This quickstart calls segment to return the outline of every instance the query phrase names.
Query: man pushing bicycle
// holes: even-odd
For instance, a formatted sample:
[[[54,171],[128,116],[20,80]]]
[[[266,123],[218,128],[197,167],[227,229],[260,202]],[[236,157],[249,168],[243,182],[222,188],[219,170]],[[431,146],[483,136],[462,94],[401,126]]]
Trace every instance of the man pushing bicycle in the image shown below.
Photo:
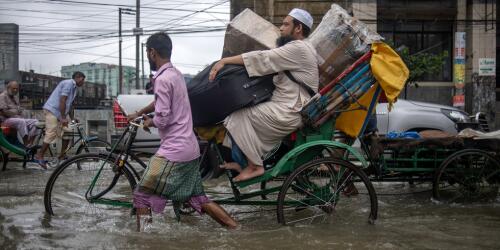
[[[147,54],[151,69],[157,73],[152,78],[155,100],[142,109],[128,116],[129,121],[142,115],[144,119],[143,128],[157,127],[161,140],[161,145],[155,155],[151,158],[138,186],[134,192],[133,205],[136,210],[137,222],[137,230],[141,232],[141,224],[151,223],[151,211],[158,213],[162,212],[168,199],[172,200],[177,216],[181,204],[186,202],[200,214],[204,212],[208,214],[219,223],[229,228],[234,228],[238,225],[235,220],[229,216],[225,210],[206,196],[203,190],[200,173],[198,169],[200,153],[198,142],[193,130],[191,111],[186,85],[181,72],[173,66],[170,60],[172,49],[172,43],[170,37],[165,33],[160,32],[150,36],[146,42]],[[154,112],[154,118],[150,118],[144,114]]]

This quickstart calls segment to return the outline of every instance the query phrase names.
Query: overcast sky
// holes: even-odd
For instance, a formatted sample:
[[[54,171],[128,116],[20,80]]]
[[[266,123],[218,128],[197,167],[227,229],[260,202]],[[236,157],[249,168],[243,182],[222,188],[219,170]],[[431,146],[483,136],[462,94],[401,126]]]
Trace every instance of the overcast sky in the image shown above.
[[[60,75],[61,66],[87,62],[106,63],[118,65],[118,7],[135,9],[136,0],[109,0],[105,1],[93,0],[0,0],[0,23],[15,23],[19,25],[20,37],[20,47],[19,70],[33,69],[37,72],[54,75]],[[224,34],[224,30],[229,20],[229,1],[211,0],[141,0],[141,26],[146,34],[151,34],[159,30],[167,30],[171,35],[173,42],[173,50],[172,61],[183,73],[196,73],[212,62],[219,59],[222,52]],[[135,36],[130,36],[135,25],[135,15],[122,14],[123,50],[123,65],[135,66]],[[149,64],[145,58],[145,72],[149,73]],[[148,35],[141,36],[141,42],[145,42]],[[201,32],[218,29],[223,31]]]

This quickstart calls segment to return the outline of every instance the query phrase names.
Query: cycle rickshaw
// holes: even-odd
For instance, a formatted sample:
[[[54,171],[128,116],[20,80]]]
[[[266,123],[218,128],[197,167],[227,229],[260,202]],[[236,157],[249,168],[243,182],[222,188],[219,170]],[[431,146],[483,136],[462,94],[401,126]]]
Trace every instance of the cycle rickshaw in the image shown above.
[[[21,162],[24,169],[28,162],[32,162],[37,151],[40,149],[44,134],[45,128],[45,122],[40,122],[35,125],[39,131],[39,133],[35,140],[35,146],[29,147],[24,146],[18,139],[16,131],[8,127],[3,127],[0,131],[0,157],[3,163],[2,167],[2,171],[7,170],[7,166],[9,162]],[[76,149],[75,154],[94,152],[104,150],[111,145],[108,142],[101,140],[96,136],[88,136],[81,123],[72,123],[70,127],[75,128],[69,132],[65,132],[65,137],[70,137],[73,139],[65,152],[67,152],[78,145]],[[53,154],[49,147],[49,153],[52,158]],[[15,156],[11,156],[12,152]]]
[[[382,180],[388,176],[382,174],[376,175],[371,170],[383,163],[376,158],[367,158],[350,145],[333,140],[336,120],[342,119],[341,114],[355,112],[361,117],[356,128],[358,137],[364,139],[363,133],[373,112],[381,91],[388,92],[379,82],[388,80],[383,76],[372,74],[374,57],[378,62],[385,61],[387,52],[398,58],[393,50],[387,50],[383,53],[377,50],[365,54],[317,94],[302,111],[307,125],[286,138],[281,145],[267,155],[264,162],[267,169],[263,175],[252,179],[240,182],[232,182],[232,171],[227,171],[232,192],[231,197],[212,197],[219,204],[271,206],[275,206],[278,223],[285,224],[326,222],[329,218],[352,221],[359,219],[374,223],[377,218],[378,210],[377,195],[370,179]],[[82,154],[67,160],[54,171],[46,186],[44,200],[46,212],[52,215],[86,213],[100,208],[109,211],[131,207],[132,191],[140,177],[136,164],[130,160],[130,148],[140,125],[138,120],[130,124],[109,154]],[[398,72],[399,83],[391,84],[391,97],[397,96],[404,85],[406,77],[400,63],[392,67],[403,72]],[[221,162],[223,158],[215,143],[210,141],[208,147],[215,151]],[[363,149],[369,150],[369,146],[363,142]],[[116,146],[123,141],[123,147]],[[205,149],[202,158],[207,154]]]

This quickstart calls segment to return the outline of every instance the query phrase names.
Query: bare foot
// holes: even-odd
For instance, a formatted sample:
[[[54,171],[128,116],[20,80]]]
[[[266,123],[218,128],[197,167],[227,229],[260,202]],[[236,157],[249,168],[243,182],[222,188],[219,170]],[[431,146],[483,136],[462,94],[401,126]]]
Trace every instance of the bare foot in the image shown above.
[[[39,165],[41,167],[46,170],[47,170],[47,163],[48,163],[44,158],[37,155],[36,154],[33,158],[33,161]]]
[[[265,171],[263,167],[261,166],[249,166],[246,168],[242,170],[240,174],[233,179],[236,182],[247,180],[249,180],[249,179],[263,175]]]
[[[136,211],[136,215],[137,231],[140,232],[144,232],[144,229],[149,225],[152,223],[152,219],[151,212],[150,208],[137,208]]]
[[[202,210],[215,220],[220,224],[229,228],[230,229],[235,229],[238,227],[238,223],[224,210],[221,206],[214,202],[210,202],[208,203],[202,204]]]
[[[225,169],[233,170],[238,172],[242,172],[242,168],[241,167],[238,163],[234,162],[228,162],[230,163],[226,163],[222,165],[220,165],[220,168]]]

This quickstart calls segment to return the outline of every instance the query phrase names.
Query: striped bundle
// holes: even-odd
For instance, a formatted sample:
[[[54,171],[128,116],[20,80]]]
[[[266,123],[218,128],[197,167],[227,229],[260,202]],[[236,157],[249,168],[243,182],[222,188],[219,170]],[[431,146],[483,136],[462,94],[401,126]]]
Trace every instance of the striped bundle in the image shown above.
[[[367,92],[376,81],[371,72],[369,63],[371,56],[371,51],[365,54],[347,69],[323,88],[307,103],[301,112],[304,122],[315,127],[319,126],[336,114],[346,110],[352,103],[356,102],[363,94]]]

